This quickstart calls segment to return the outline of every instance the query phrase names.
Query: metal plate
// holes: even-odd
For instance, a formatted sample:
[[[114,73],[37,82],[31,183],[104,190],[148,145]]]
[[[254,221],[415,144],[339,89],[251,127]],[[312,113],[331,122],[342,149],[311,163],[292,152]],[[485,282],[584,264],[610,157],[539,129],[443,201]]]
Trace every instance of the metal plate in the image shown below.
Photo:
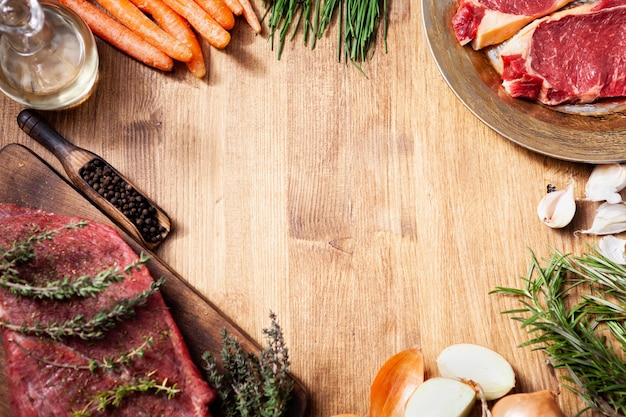
[[[584,108],[579,112],[563,111],[533,102],[511,98],[501,86],[499,74],[494,70],[485,53],[474,51],[469,47],[462,47],[457,42],[452,29],[451,20],[458,5],[458,0],[422,0],[423,21],[431,52],[443,77],[462,103],[485,124],[504,137],[522,146],[539,153],[559,159],[596,164],[626,161],[626,114],[608,111],[593,116],[584,114]]]

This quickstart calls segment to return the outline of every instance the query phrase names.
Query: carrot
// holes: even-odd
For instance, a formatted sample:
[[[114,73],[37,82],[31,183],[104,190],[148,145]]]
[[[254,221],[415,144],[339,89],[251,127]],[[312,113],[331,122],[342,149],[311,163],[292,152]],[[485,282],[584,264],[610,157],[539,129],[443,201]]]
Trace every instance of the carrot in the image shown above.
[[[233,28],[235,23],[235,19],[233,13],[223,0],[195,0],[197,4],[198,4],[221,25],[224,29],[229,30]]]
[[[198,78],[203,78],[206,74],[206,67],[201,46],[195,34],[187,21],[168,6],[161,0],[131,0],[141,11],[150,15],[163,30],[172,35],[187,45],[190,49],[193,55],[191,60],[185,63],[191,73]]]
[[[164,31],[155,23],[145,15],[134,5],[128,0],[97,0],[100,5],[115,17],[123,24],[143,37],[144,39],[158,48],[174,59],[185,62],[189,61],[192,57],[192,53],[186,45]]]
[[[256,14],[249,0],[239,0],[243,8],[243,13],[244,17],[250,26],[257,34],[261,33],[262,29],[260,23]]]
[[[225,48],[230,41],[230,33],[223,28],[205,11],[193,0],[162,0],[177,13],[186,19],[195,30],[211,45],[219,49]]]
[[[137,60],[151,67],[165,71],[172,71],[174,64],[173,59],[159,49],[150,44],[134,32],[126,27],[93,4],[86,0],[59,0],[59,2],[73,10],[77,14],[85,21],[95,35],[125,53]]]
[[[243,12],[243,8],[239,0],[223,0],[232,12],[233,14],[238,16],[242,14]]]

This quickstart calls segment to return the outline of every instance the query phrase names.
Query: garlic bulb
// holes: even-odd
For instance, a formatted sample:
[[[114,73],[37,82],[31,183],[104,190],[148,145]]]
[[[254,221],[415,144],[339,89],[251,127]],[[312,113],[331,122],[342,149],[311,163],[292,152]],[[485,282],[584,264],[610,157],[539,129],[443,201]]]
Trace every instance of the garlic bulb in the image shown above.
[[[586,198],[592,201],[606,201],[612,204],[616,204],[622,201],[622,196],[618,193],[626,187],[626,166],[616,163],[615,164],[597,165],[593,170],[586,184]]]
[[[574,197],[574,187],[572,182],[565,190],[552,191],[546,194],[540,202],[537,208],[537,214],[544,224],[552,228],[561,228],[567,226],[572,220],[576,212],[576,203]]]
[[[604,203],[598,207],[592,225],[590,229],[578,231],[580,233],[602,235],[606,235],[620,233],[626,230],[626,204],[620,203],[616,204]]]
[[[437,366],[442,377],[457,378],[471,381],[480,386],[486,400],[493,400],[502,397],[515,386],[515,374],[509,362],[497,352],[482,346],[471,344],[456,344],[448,347],[441,352],[437,359]]]
[[[598,243],[598,248],[602,255],[614,263],[622,265],[626,265],[626,256],[625,252],[626,248],[626,240],[615,237],[615,236],[610,235],[602,238]]]
[[[469,385],[457,379],[438,377],[434,377],[426,380],[411,396],[406,405],[404,417],[464,417],[470,414],[475,403],[476,399],[476,391]]]

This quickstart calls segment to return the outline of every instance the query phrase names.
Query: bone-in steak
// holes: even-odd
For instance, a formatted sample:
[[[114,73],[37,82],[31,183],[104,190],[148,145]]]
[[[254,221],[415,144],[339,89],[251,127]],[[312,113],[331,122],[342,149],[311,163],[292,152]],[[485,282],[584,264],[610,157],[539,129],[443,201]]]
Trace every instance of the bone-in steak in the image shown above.
[[[136,308],[134,316],[121,320],[101,338],[88,341],[74,335],[56,338],[34,333],[27,329],[63,323],[79,314],[89,318],[116,305],[122,299],[129,299],[149,289],[154,281],[146,267],[140,264],[137,268],[132,268],[124,277],[93,297],[74,297],[64,300],[37,299],[12,293],[0,287],[0,319],[3,325],[3,339],[12,415],[23,417],[38,416],[72,416],[74,411],[89,410],[93,416],[209,416],[208,404],[216,394],[202,378],[191,360],[181,335],[159,292],[149,296],[145,305]],[[15,242],[21,242],[44,231],[59,230],[51,237],[33,245],[35,258],[18,264],[19,278],[29,285],[38,286],[65,278],[72,280],[85,275],[93,276],[110,268],[124,268],[140,259],[112,227],[89,221],[84,227],[61,229],[66,225],[76,223],[78,219],[0,203],[0,248],[8,248]],[[128,391],[118,406],[111,405],[102,410],[94,409],[99,395],[138,385],[151,381],[178,390],[172,397],[150,388],[147,392]],[[133,354],[143,350],[143,356]]]
[[[501,52],[503,86],[512,97],[536,100],[549,105],[555,105],[563,103],[590,103],[602,98],[626,96],[626,0],[602,0],[597,3],[580,6],[559,12],[530,24],[511,39]]]
[[[461,0],[452,22],[456,38],[462,46],[471,42],[472,47],[476,50],[505,41],[519,31],[523,26],[537,18],[545,16],[559,9],[573,0]]]

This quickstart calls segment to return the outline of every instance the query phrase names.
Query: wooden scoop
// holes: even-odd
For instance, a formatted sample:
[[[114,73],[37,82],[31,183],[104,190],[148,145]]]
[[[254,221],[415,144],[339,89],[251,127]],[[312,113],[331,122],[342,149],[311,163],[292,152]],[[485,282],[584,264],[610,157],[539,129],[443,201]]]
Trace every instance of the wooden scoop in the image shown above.
[[[171,228],[171,222],[167,214],[145,195],[129,180],[96,154],[71,144],[52,127],[42,116],[30,109],[25,109],[19,113],[17,119],[19,127],[32,138],[54,154],[60,161],[70,180],[92,203],[98,207],[129,234],[148,249],[152,249],[159,245],[169,233]]]

